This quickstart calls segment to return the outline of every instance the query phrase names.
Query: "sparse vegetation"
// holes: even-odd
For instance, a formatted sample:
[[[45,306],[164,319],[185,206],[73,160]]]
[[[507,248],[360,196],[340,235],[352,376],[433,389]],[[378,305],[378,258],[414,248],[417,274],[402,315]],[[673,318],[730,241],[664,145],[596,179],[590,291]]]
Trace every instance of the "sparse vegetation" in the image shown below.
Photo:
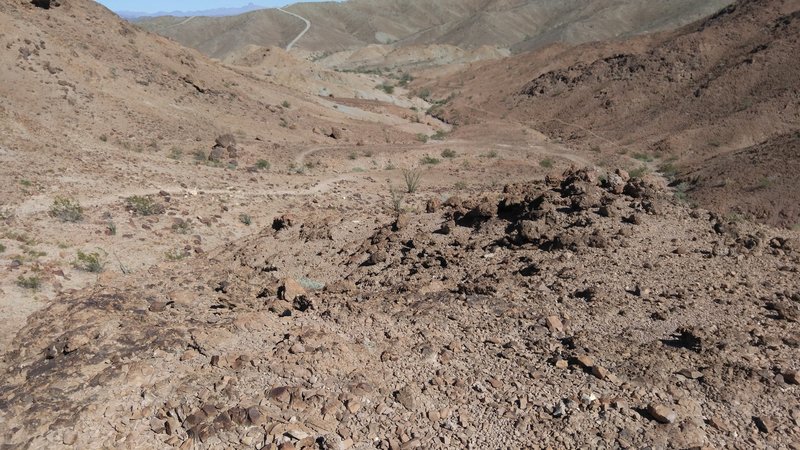
[[[431,90],[427,88],[423,88],[418,91],[416,95],[427,102],[431,95]]]
[[[239,215],[239,221],[243,224],[249,227],[252,223],[252,218],[249,214],[243,213]]]
[[[73,261],[73,265],[76,269],[92,273],[98,273],[102,271],[104,266],[100,254],[96,252],[89,253],[85,253],[81,251],[78,251],[75,261]]]
[[[182,154],[183,154],[182,150],[176,147],[172,147],[169,154],[169,158],[175,160],[179,160],[182,158]]]
[[[428,141],[429,137],[429,136],[423,133],[419,133],[416,137],[419,142],[425,143]]]
[[[674,195],[677,200],[682,203],[688,203],[688,197],[687,192],[690,186],[689,183],[683,182],[675,186],[675,191]]]
[[[406,189],[406,193],[412,194],[417,191],[421,180],[422,175],[422,171],[419,169],[403,169],[403,178],[405,183]]]
[[[393,212],[396,217],[400,215],[403,211],[403,203],[405,194],[391,185],[390,190],[390,195],[391,207]]]
[[[399,80],[398,85],[404,87],[408,85],[414,78],[408,73],[403,73]]]
[[[107,234],[113,236],[117,235],[117,227],[114,221],[109,220],[106,225]]]
[[[177,219],[177,221],[173,224],[171,228],[172,228],[173,232],[180,234],[188,234],[192,229],[192,224],[190,220]]]
[[[671,180],[677,176],[678,172],[678,168],[674,164],[673,159],[665,162],[659,166],[659,171],[667,178]]]
[[[56,218],[63,222],[80,222],[83,218],[83,209],[77,200],[64,197],[56,197],[50,209],[50,215],[55,218]]]
[[[142,216],[148,216],[160,214],[164,212],[164,207],[156,202],[150,196],[131,196],[126,199],[127,208],[136,214]]]
[[[630,177],[635,178],[641,178],[647,174],[649,172],[647,167],[643,165],[637,168],[630,170],[629,173]]]
[[[773,180],[768,176],[764,176],[759,179],[757,185],[757,189],[764,189],[768,188],[773,184]]]
[[[454,189],[458,190],[462,190],[466,189],[467,186],[466,182],[462,181],[459,181],[454,184]]]
[[[394,93],[395,87],[394,85],[389,84],[385,82],[382,83],[376,86],[376,90],[377,89],[381,90],[387,94],[391,95]]]
[[[351,160],[355,160],[359,157],[358,156],[356,152],[352,152],[348,154],[348,159]]]
[[[25,289],[36,290],[40,289],[41,285],[41,281],[40,276],[32,275],[28,277],[23,276],[19,276],[16,283],[18,286]]]
[[[554,164],[553,160],[549,158],[546,158],[541,160],[539,164],[543,168],[548,169],[552,168]]]
[[[442,151],[441,153],[441,157],[451,159],[456,157],[456,153],[454,150],[447,148]]]
[[[441,161],[441,160],[437,158],[433,157],[429,155],[424,155],[421,159],[421,163],[425,165],[436,165],[442,162]]]
[[[271,166],[270,162],[264,159],[259,159],[256,163],[255,167],[259,170],[266,171],[270,170]]]
[[[498,157],[498,153],[496,150],[492,150],[485,153],[481,154],[481,157],[486,158],[496,158]]]
[[[445,140],[448,134],[446,131],[442,130],[437,130],[430,138],[434,140]]]
[[[653,156],[645,153],[635,153],[634,155],[633,153],[633,158],[640,161],[648,163],[653,161],[654,160]]]
[[[0,253],[2,253],[6,251],[6,248],[4,244],[0,243]]]
[[[108,136],[105,134],[101,134],[99,138],[102,142],[107,142],[108,140]]]
[[[287,108],[287,109],[291,107],[291,103],[286,100],[284,100],[281,105],[283,108]]]
[[[193,154],[195,161],[200,162],[204,162],[207,160],[207,156],[205,152],[202,150],[197,149],[199,150],[194,151]]]
[[[173,249],[165,253],[166,258],[171,261],[178,261],[184,259],[189,256],[189,253],[182,249]]]

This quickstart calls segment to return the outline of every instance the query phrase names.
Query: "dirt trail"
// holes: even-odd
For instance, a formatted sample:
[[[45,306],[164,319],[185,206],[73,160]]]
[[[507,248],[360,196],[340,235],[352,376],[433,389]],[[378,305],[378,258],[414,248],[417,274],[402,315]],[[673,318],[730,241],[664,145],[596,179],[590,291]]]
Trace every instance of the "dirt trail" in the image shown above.
[[[281,8],[277,9],[282,12],[295,17],[305,22],[305,29],[287,45],[286,50],[287,52],[291,51],[292,47],[308,32],[311,26],[311,22],[305,18],[297,14],[288,11]]]

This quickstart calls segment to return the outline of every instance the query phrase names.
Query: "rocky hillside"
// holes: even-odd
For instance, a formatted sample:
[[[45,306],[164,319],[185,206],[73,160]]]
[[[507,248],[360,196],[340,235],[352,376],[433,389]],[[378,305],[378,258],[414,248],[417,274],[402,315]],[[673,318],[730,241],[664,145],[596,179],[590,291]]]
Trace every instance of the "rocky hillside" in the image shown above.
[[[372,208],[359,212],[335,212],[348,203],[339,195],[319,199],[332,210],[308,205],[280,218],[256,235],[203,258],[70,296],[33,316],[2,365],[0,436],[8,446],[147,447],[209,448],[228,447],[281,449],[570,447],[675,448],[735,446],[779,449],[798,444],[800,425],[797,322],[800,302],[798,234],[730,222],[719,216],[677,205],[658,180],[631,178],[624,172],[573,171],[464,198],[413,197],[423,210],[391,218]]]
[[[298,44],[297,48],[323,54],[364,47],[371,44],[391,44],[395,46],[447,44],[464,49],[470,49],[486,45],[522,51],[540,47],[555,42],[578,43],[673,28],[711,13],[728,4],[729,0],[700,1],[686,0],[653,3],[640,0],[573,0],[562,2],[535,0],[451,0],[432,2],[412,0],[351,0],[346,2],[298,3],[287,9],[312,21],[312,27]],[[298,19],[274,9],[253,12],[239,16],[226,18],[193,18],[171,17],[149,18],[136,22],[141,26],[220,59],[247,45],[270,46],[285,45],[303,29],[304,23]]]
[[[800,188],[793,166],[799,154],[794,134],[800,127],[800,110],[797,51],[800,39],[800,2],[793,0],[743,0],[704,20],[665,35],[556,52],[533,53],[506,60],[506,67],[483,64],[439,83],[441,97],[456,90],[461,93],[446,109],[450,121],[466,123],[493,115],[521,121],[554,137],[601,153],[598,157],[623,153],[656,166],[686,185],[690,197],[723,213],[732,213],[788,227],[800,223],[796,206]],[[746,148],[753,146],[759,157],[748,161]],[[504,91],[489,88],[503,78]],[[725,182],[725,178],[738,179],[734,182]]]

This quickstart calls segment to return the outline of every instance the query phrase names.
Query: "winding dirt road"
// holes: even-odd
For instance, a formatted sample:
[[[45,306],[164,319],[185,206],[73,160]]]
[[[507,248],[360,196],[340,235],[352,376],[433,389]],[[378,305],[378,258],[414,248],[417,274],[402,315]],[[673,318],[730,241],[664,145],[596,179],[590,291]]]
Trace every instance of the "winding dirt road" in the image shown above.
[[[309,30],[311,26],[311,22],[305,18],[299,15],[283,9],[278,7],[278,10],[284,13],[295,17],[305,22],[306,25],[304,30],[296,37],[286,46],[286,51],[289,52],[292,48]]]

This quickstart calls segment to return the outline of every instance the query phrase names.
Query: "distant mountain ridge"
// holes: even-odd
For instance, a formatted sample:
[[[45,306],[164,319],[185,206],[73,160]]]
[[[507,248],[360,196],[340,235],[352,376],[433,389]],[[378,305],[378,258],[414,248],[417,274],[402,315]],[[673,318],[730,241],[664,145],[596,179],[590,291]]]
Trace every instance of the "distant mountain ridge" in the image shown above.
[[[549,0],[378,0],[351,0],[344,2],[297,3],[286,8],[311,21],[312,27],[294,48],[322,54],[358,49],[371,45],[391,45],[396,48],[423,45],[450,45],[468,49],[490,46],[509,49],[516,53],[543,47],[555,43],[572,44],[610,39],[675,28],[710,14],[729,4],[732,0],[674,0],[667,2],[653,2],[645,0],[568,0],[557,2]],[[284,46],[302,31],[304,24],[299,20],[275,9],[266,9],[229,17],[204,17],[188,21],[174,17],[154,17],[141,19],[137,24],[146,29],[166,36],[215,58],[223,59],[249,45],[265,47]]]
[[[246,5],[239,7],[220,8],[204,10],[190,11],[162,11],[154,13],[148,13],[136,11],[114,11],[120,16],[129,20],[142,18],[166,16],[179,17],[205,16],[208,17],[220,17],[237,15],[268,8],[251,2]]]

